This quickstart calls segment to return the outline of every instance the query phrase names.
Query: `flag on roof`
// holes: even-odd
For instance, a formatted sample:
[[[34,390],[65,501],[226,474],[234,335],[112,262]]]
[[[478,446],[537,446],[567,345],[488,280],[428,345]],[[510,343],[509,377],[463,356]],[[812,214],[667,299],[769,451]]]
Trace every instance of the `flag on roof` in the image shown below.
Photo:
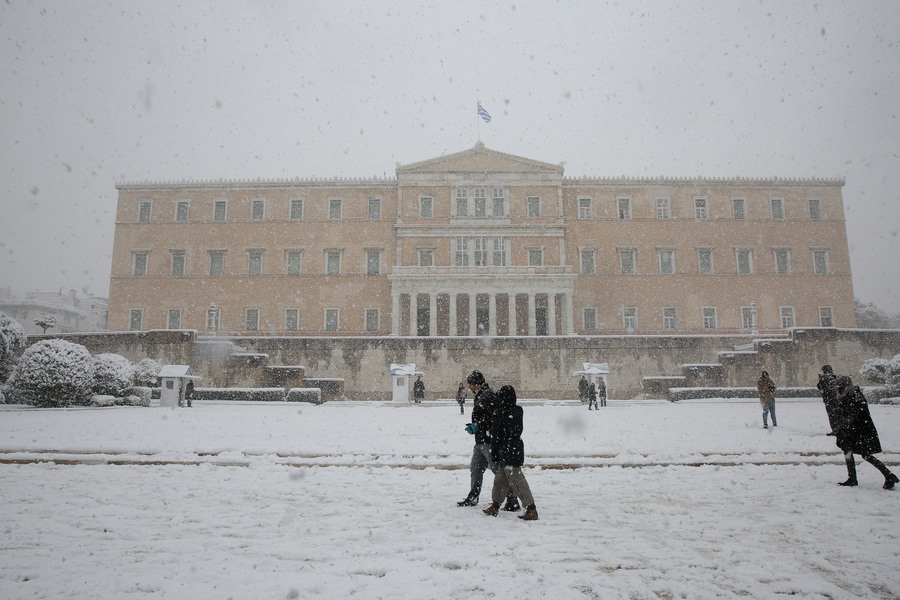
[[[478,114],[484,121],[488,123],[491,121],[491,117],[487,110],[483,108],[479,101],[477,105],[477,110]]]

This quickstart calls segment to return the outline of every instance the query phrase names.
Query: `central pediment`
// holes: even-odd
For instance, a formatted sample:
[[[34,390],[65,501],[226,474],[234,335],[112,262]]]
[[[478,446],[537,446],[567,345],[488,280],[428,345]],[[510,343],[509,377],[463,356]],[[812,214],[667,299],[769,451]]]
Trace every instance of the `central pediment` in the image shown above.
[[[480,141],[474,148],[457,153],[406,165],[398,165],[396,171],[398,180],[406,178],[418,178],[422,176],[458,175],[464,177],[477,174],[512,174],[538,176],[549,179],[561,179],[564,167],[487,149]]]

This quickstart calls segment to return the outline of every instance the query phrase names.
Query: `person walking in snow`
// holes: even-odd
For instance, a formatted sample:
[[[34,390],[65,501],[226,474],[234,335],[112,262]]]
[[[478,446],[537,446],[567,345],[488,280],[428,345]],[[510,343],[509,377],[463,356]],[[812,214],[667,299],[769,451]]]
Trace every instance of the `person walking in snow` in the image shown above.
[[[763,420],[764,428],[768,430],[767,417],[771,413],[773,427],[777,427],[777,422],[775,412],[775,391],[776,387],[773,381],[771,380],[767,371],[762,371],[761,376],[757,383],[759,397],[763,410]]]
[[[597,394],[599,398],[601,408],[607,406],[606,399],[607,401],[607,391],[605,383],[603,378],[599,378],[597,384]]]
[[[583,404],[588,398],[588,394],[589,384],[583,374],[578,384],[579,399]]]
[[[458,502],[458,506],[477,506],[479,501],[485,469],[490,468],[496,475],[496,466],[491,457],[491,437],[490,433],[495,399],[494,393],[480,371],[474,369],[467,377],[467,384],[474,397],[471,421],[466,427],[468,433],[475,436],[475,443],[470,464],[470,490],[467,496],[462,501]],[[515,493],[510,489],[504,510],[511,511],[518,511],[520,507]]]
[[[590,383],[588,389],[588,402],[589,410],[592,410],[592,407],[598,409],[597,402],[597,391],[596,387],[594,383]]]
[[[414,402],[417,403],[421,403],[424,397],[425,389],[424,383],[422,380],[421,375],[418,375],[416,381],[413,386]]]
[[[486,515],[497,517],[502,499],[512,490],[520,498],[527,511],[518,517],[525,521],[538,520],[538,515],[532,492],[521,468],[524,463],[524,444],[521,438],[523,427],[523,409],[516,404],[517,399],[515,389],[509,385],[504,385],[497,392],[491,427],[492,436],[491,453],[493,461],[497,466],[492,492],[492,504],[483,511]]]
[[[867,402],[860,388],[853,385],[851,378],[845,375],[836,379],[837,397],[840,403],[840,419],[836,432],[836,444],[844,453],[849,478],[838,485],[854,487],[858,485],[855,462],[853,453],[860,454],[864,460],[876,467],[886,477],[882,488],[891,491],[900,479],[873,455],[882,451],[878,434],[868,408]]]
[[[461,382],[458,387],[456,395],[456,399],[459,405],[461,415],[464,414],[464,407],[466,396],[466,391],[463,383]]]
[[[817,387],[820,391],[824,402],[831,430],[827,435],[832,436],[836,435],[836,429],[840,420],[840,404],[837,398],[836,377],[830,364],[822,366],[822,372],[818,377]]]

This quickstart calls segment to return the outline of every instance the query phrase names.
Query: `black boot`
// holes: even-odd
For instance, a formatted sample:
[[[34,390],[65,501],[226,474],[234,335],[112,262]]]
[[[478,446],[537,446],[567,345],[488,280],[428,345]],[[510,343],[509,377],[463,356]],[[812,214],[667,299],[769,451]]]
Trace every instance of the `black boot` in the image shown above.
[[[460,507],[467,506],[477,506],[479,501],[479,495],[473,495],[471,492],[465,499],[457,503]]]
[[[859,485],[858,484],[854,459],[851,454],[849,457],[845,457],[848,473],[848,479],[845,481],[838,484],[838,485],[852,487]]]
[[[882,489],[888,490],[892,490],[895,484],[900,482],[900,479],[895,475],[878,459],[870,455],[864,457],[865,460],[877,468],[885,478],[885,482]]]

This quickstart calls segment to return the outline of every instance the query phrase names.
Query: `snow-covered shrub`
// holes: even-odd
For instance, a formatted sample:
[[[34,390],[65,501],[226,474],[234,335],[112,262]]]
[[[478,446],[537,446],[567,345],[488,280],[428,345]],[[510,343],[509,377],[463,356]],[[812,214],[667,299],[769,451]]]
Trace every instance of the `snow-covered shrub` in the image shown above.
[[[121,397],[133,384],[135,368],[130,361],[121,355],[110,353],[105,353],[93,357],[94,369],[94,377],[92,389],[95,394],[106,395]]]
[[[90,397],[90,406],[101,407],[108,407],[113,406],[117,404],[117,399],[115,396],[100,394],[95,394]]]
[[[882,358],[873,358],[865,360],[857,374],[865,381],[875,383],[884,384],[885,380],[886,370],[890,361]]]
[[[138,362],[134,367],[134,386],[151,387],[157,385],[158,381],[158,374],[163,366],[157,361],[150,358],[145,358]]]
[[[135,386],[131,388],[126,396],[126,404],[134,406],[150,406],[152,397],[152,388],[144,386]]]
[[[885,370],[885,385],[891,392],[900,394],[900,354],[896,354],[889,362]]]
[[[0,312],[0,382],[7,381],[11,375],[15,367],[17,354],[25,347],[27,341],[27,336],[21,324],[7,316],[4,312]]]
[[[86,404],[90,398],[94,369],[92,358],[88,350],[82,345],[58,339],[52,339],[39,342],[29,347],[20,358],[12,379],[17,398],[26,403],[46,407],[67,406],[73,404]]]
[[[306,402],[314,404],[322,404],[321,392],[321,388],[291,388],[288,392],[285,399],[289,402]]]

